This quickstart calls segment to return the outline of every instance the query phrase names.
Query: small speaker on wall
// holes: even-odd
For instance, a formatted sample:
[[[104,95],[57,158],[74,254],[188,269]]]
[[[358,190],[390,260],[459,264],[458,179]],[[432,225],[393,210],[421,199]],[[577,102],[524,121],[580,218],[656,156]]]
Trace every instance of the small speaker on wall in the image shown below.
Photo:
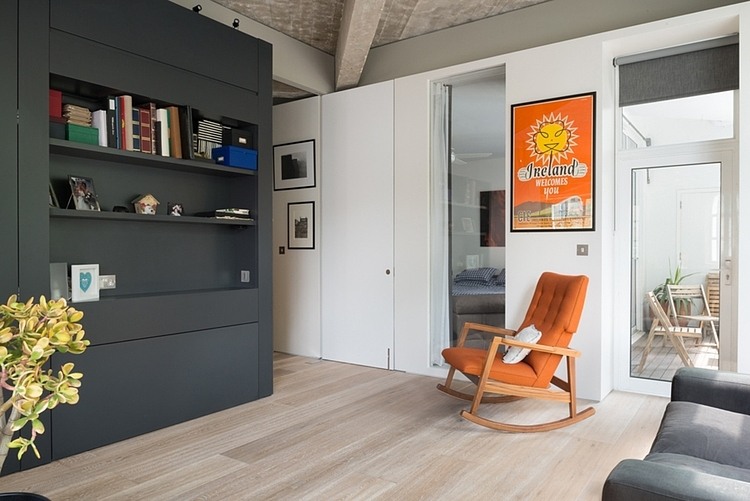
[[[68,281],[68,272],[67,274],[68,267],[67,263],[50,263],[50,299],[58,299],[62,298],[69,299],[70,297]]]

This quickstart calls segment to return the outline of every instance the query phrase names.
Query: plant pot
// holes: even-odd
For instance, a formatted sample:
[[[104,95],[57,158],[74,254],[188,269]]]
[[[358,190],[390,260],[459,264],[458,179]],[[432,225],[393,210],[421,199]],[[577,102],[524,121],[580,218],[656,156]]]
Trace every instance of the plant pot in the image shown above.
[[[50,499],[44,496],[38,494],[27,492],[10,492],[6,493],[0,493],[0,501],[50,501]]]

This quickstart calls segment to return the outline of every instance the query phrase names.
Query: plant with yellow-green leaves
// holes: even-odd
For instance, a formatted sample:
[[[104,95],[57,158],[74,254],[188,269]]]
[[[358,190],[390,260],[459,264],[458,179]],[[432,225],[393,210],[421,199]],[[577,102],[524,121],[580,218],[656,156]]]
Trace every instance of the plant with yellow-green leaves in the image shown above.
[[[59,404],[75,404],[79,401],[78,389],[81,383],[82,374],[73,371],[74,363],[64,363],[56,373],[45,367],[53,353],[81,354],[90,343],[84,337],[84,331],[80,322],[84,313],[68,306],[65,299],[47,301],[43,295],[36,304],[32,298],[25,302],[17,302],[17,295],[12,295],[6,304],[0,306],[0,469],[3,464],[10,448],[18,449],[18,459],[31,447],[38,459],[40,455],[34,442],[37,435],[44,433],[45,429],[40,417],[45,410],[54,408]],[[20,435],[14,440],[12,436],[28,425],[32,431],[28,438]]]

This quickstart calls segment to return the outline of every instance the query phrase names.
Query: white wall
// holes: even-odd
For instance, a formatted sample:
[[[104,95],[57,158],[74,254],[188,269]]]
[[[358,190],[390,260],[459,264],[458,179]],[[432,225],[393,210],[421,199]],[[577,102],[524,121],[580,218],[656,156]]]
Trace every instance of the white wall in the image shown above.
[[[553,233],[509,233],[507,241],[507,285],[506,322],[509,327],[521,322],[539,274],[545,270],[588,275],[591,279],[581,323],[572,345],[583,353],[577,364],[579,397],[597,400],[602,398],[613,388],[616,345],[628,342],[628,304],[616,299],[627,285],[629,265],[628,243],[618,242],[617,237],[628,225],[628,220],[616,212],[617,186],[615,179],[615,83],[612,57],[733,33],[739,27],[740,39],[750,39],[750,1],[742,4],[512,53],[394,80],[394,178],[395,322],[395,367],[399,370],[441,377],[446,370],[431,367],[429,353],[429,230],[430,83],[489,68],[506,65],[507,105],[591,91],[597,92],[595,171],[596,231]],[[737,284],[736,304],[743,304],[750,295],[750,273],[740,266],[743,257],[750,254],[750,233],[737,233],[733,281]],[[742,325],[750,325],[750,309],[740,310],[735,306],[739,336],[738,370],[750,373],[750,336],[742,335]],[[739,134],[750,129],[750,89],[742,89],[739,100],[740,112]],[[739,194],[749,190],[750,178],[739,169],[735,182]],[[750,205],[740,200],[735,225],[750,218]],[[738,165],[750,156],[750,145],[741,141]],[[576,244],[589,244],[588,257],[575,256]],[[741,83],[750,81],[750,66],[742,65]],[[740,47],[742,60],[749,58],[747,45]],[[510,146],[510,137],[506,137],[506,151]]]
[[[273,192],[273,289],[274,293],[273,302],[274,350],[281,352],[317,358],[321,356],[321,308],[320,295],[321,279],[320,230],[321,218],[320,189],[323,170],[321,163],[320,96],[275,106],[273,112],[273,131],[274,145],[315,139],[316,187]],[[304,202],[315,201],[315,220],[317,225],[313,250],[286,250],[284,255],[279,253],[279,247],[287,247],[287,204],[291,202]]]

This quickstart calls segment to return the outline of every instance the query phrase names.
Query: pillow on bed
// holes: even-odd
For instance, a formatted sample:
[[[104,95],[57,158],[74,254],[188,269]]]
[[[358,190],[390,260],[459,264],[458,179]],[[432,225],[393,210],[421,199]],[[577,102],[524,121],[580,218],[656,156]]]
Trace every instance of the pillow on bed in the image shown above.
[[[505,285],[506,277],[506,271],[504,267],[495,278],[496,283],[499,285],[503,286]]]
[[[515,364],[521,362],[528,354],[531,350],[527,348],[523,348],[515,346],[510,346],[503,357],[503,362],[507,364]],[[523,342],[532,344],[536,344],[541,337],[541,333],[533,324],[523,329],[515,335],[513,339]]]
[[[470,282],[489,283],[498,272],[497,268],[487,267],[482,268],[466,269],[459,273],[455,278],[455,283]]]

